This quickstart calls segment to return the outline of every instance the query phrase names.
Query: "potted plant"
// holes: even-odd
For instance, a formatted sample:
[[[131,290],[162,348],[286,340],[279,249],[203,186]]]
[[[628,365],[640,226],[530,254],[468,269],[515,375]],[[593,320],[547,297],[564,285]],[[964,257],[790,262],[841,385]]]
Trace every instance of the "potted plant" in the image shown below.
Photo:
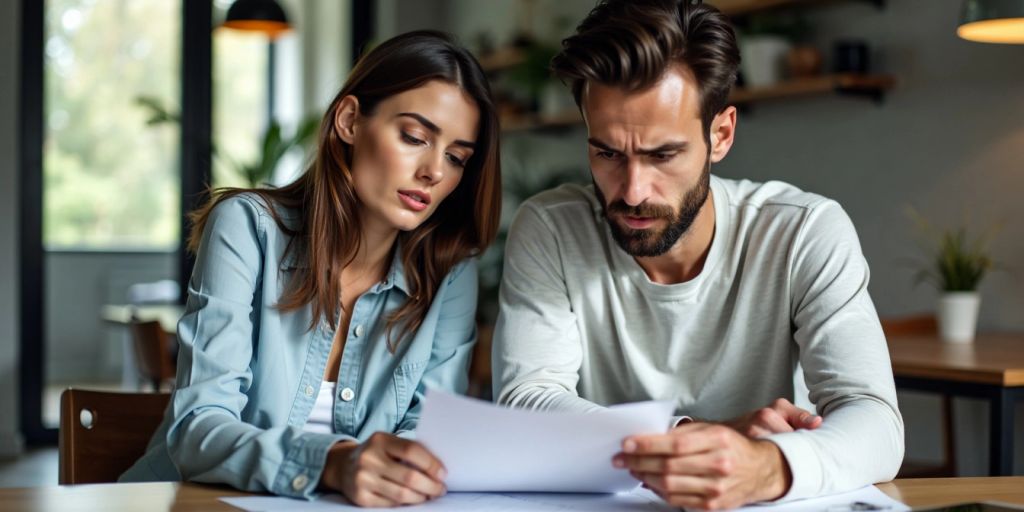
[[[804,43],[808,38],[811,25],[799,14],[770,12],[751,15],[740,25],[740,36],[741,68],[745,87],[760,87],[769,86],[779,82],[786,76],[787,67],[791,74],[801,76],[816,73],[820,68],[820,53],[812,48],[808,52]],[[802,48],[796,55],[791,55],[796,48]]]
[[[276,167],[285,154],[295,147],[304,147],[310,144],[316,134],[320,120],[315,116],[309,116],[300,121],[298,127],[290,134],[284,134],[281,125],[273,119],[263,134],[259,144],[260,150],[254,161],[239,161],[232,158],[222,151],[218,151],[216,147],[210,148],[213,156],[221,159],[234,169],[237,174],[244,179],[248,187],[255,188],[267,185],[271,178]],[[169,110],[159,99],[148,96],[140,96],[136,98],[136,103],[147,110],[150,114],[145,124],[152,126],[168,123],[175,124],[180,122],[180,115]]]
[[[922,217],[914,211],[910,210],[919,227],[931,240],[932,255],[918,272],[916,281],[931,281],[940,291],[937,316],[940,337],[946,342],[971,343],[975,337],[980,301],[978,287],[981,281],[994,265],[988,251],[988,244],[996,229],[992,228],[979,237],[969,241],[966,228],[939,230],[934,228]]]

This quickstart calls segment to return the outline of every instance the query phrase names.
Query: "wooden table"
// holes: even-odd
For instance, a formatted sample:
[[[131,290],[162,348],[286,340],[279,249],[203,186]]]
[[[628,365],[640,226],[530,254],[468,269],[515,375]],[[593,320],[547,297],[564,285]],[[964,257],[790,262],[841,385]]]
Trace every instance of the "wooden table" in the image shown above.
[[[1024,399],[1024,334],[982,334],[971,344],[944,343],[934,337],[894,337],[889,340],[889,349],[897,388],[987,399],[990,404],[990,476],[1008,476],[1013,472],[1014,405],[1017,400]]]
[[[188,483],[137,483],[133,484],[107,484],[0,489],[0,512],[12,512],[59,511],[63,512],[86,511],[120,512],[125,511],[176,511],[180,512],[205,511],[239,511],[217,500],[221,497],[248,495],[229,488]],[[886,494],[913,507],[991,500],[1024,505],[1024,477],[989,478],[976,478],[898,480],[877,486]]]

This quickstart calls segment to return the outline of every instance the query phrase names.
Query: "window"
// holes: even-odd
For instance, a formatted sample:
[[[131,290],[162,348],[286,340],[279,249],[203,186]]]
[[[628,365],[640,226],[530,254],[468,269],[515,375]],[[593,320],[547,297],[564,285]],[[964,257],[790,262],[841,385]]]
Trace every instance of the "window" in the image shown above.
[[[212,169],[213,186],[251,187],[240,167],[256,162],[260,154],[262,137],[268,124],[269,92],[269,51],[268,40],[265,35],[222,28],[214,30],[213,45],[213,139],[215,154]],[[223,19],[223,14],[215,15],[216,20]]]
[[[169,250],[177,245],[179,238],[179,126],[175,122],[147,125],[151,112],[138,103],[138,97],[151,97],[174,113],[180,108],[181,3],[163,0],[46,0],[44,34],[44,222],[43,242],[47,249],[134,250]]]

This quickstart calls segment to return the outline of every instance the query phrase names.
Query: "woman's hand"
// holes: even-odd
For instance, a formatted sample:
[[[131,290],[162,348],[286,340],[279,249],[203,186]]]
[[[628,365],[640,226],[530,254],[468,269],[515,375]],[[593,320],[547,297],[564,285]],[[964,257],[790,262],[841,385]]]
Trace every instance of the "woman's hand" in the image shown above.
[[[330,449],[320,485],[342,492],[353,504],[366,507],[387,507],[420,503],[444,495],[446,491],[443,481],[446,473],[441,462],[419,443],[388,434],[377,432],[363,443],[345,442],[337,443]]]

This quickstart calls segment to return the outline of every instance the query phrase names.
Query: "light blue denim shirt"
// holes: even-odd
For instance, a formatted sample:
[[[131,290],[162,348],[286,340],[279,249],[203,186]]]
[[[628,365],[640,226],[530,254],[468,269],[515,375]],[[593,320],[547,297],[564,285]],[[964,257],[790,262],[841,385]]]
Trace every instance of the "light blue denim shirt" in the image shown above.
[[[281,231],[257,195],[246,194],[222,201],[210,214],[189,286],[186,311],[178,325],[179,350],[176,388],[162,422],[139,461],[121,476],[121,481],[185,480],[228,484],[239,489],[308,498],[314,497],[329,447],[341,440],[363,441],[376,431],[393,432],[410,438],[418,420],[425,388],[436,387],[460,393],[466,391],[468,359],[476,339],[477,269],[473,260],[458,264],[443,281],[418,332],[399,343],[393,355],[386,346],[386,316],[406,302],[409,293],[398,251],[386,278],[357,299],[352,312],[339,371],[333,417],[333,434],[312,433],[303,430],[320,388],[335,333],[323,318],[310,331],[311,307],[283,313],[275,307],[294,270],[306,261],[284,253],[289,237]],[[296,214],[278,208],[289,226]]]

